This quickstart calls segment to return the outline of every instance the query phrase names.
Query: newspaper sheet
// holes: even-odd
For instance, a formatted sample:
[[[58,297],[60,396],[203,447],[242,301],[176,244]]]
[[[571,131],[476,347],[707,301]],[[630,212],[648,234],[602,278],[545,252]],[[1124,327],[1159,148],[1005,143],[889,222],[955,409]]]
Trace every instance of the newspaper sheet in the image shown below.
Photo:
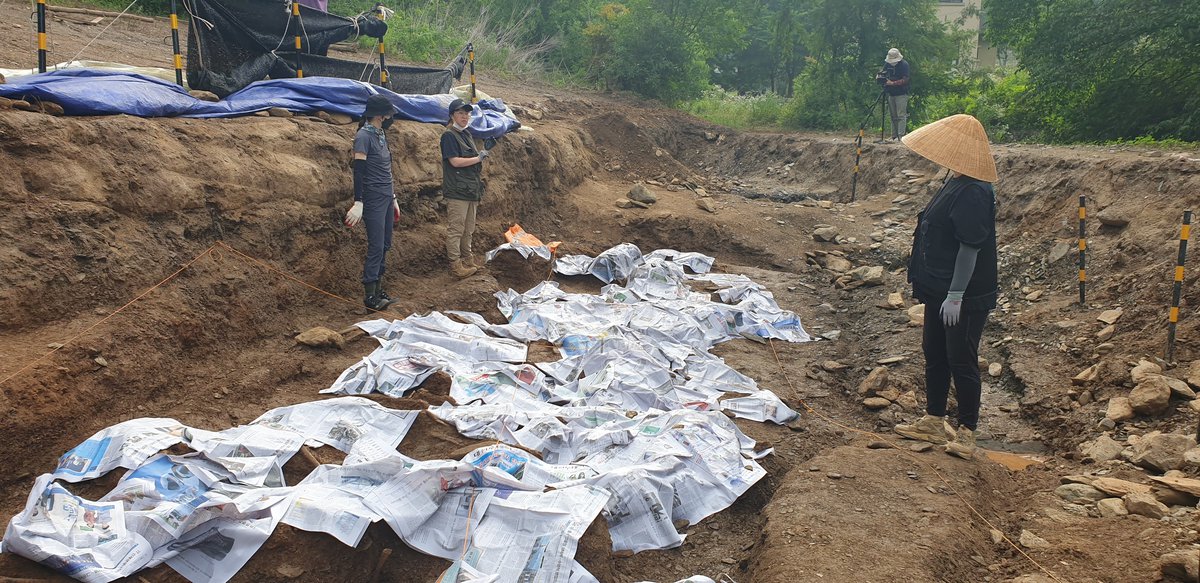
[[[123,422],[100,431],[62,456],[53,475],[57,479],[74,482],[96,478],[118,467],[133,469],[161,450],[183,441],[184,426],[174,419],[162,418],[142,418]]]
[[[304,436],[313,446],[328,445],[344,452],[350,452],[352,446],[358,446],[361,455],[365,446],[371,445],[381,458],[393,453],[415,421],[420,412],[389,409],[362,397],[343,397],[272,409],[255,420],[251,424],[294,432]]]

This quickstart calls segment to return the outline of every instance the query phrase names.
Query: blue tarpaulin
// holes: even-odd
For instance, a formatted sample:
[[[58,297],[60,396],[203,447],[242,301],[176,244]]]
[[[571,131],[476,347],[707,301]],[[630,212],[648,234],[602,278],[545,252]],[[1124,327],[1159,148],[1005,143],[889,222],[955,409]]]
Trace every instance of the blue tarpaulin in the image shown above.
[[[181,87],[166,81],[138,74],[84,69],[68,69],[15,78],[13,82],[0,85],[0,96],[31,101],[49,101],[61,105],[67,115],[102,115],[125,114],[143,117],[182,117],[203,118],[243,116],[271,108],[282,108],[297,113],[312,113],[323,111],[360,117],[367,99],[372,94],[384,94],[395,106],[397,119],[444,124],[448,122],[448,105],[454,98],[452,94],[432,95],[398,94],[370,84],[353,80],[328,77],[266,80],[254,83],[218,102],[208,102],[194,98]],[[500,100],[487,100],[479,103],[470,123],[473,135],[480,138],[497,137],[518,129],[520,123],[502,113],[506,108]]]

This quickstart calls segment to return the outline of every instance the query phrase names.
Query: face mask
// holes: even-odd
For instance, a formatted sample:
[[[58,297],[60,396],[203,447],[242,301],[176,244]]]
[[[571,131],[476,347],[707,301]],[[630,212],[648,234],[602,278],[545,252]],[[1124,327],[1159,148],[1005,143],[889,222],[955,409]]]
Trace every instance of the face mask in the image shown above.
[[[383,120],[382,125],[382,129],[386,130],[391,127],[395,120],[394,117],[390,117]]]
[[[463,131],[467,129],[467,125],[459,125],[458,123],[454,123],[453,126],[459,131]]]

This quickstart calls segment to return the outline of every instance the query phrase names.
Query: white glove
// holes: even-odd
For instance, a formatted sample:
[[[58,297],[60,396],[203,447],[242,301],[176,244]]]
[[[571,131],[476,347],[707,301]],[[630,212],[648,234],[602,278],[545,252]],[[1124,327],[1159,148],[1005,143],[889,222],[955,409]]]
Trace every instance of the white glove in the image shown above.
[[[345,216],[344,224],[349,227],[353,227],[361,222],[363,211],[363,203],[360,201],[356,201]]]
[[[397,200],[393,198],[394,221],[398,222],[401,217],[400,211]]]

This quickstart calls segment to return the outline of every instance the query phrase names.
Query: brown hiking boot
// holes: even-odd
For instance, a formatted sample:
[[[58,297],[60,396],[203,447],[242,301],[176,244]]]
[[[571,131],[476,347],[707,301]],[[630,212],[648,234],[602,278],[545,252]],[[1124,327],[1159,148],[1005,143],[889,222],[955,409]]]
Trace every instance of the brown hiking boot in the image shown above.
[[[946,453],[968,460],[972,459],[976,450],[976,432],[965,427],[960,427],[953,440],[947,443],[945,450]]]
[[[893,429],[900,435],[907,438],[932,443],[938,445],[945,444],[953,435],[952,431],[947,428],[943,418],[924,414],[915,424],[897,424]]]
[[[481,267],[481,264],[474,255],[468,255],[463,257],[462,262],[465,266],[477,269]]]
[[[457,260],[451,263],[451,270],[454,275],[459,278],[465,278],[477,273],[477,268],[468,266],[461,260]]]

